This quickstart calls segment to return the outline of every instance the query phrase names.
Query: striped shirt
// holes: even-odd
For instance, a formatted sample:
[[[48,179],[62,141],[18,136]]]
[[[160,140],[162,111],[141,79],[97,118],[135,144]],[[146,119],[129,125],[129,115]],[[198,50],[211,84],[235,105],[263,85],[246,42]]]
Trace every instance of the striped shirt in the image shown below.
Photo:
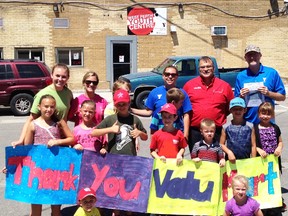
[[[224,158],[224,154],[222,149],[218,142],[219,141],[213,140],[215,141],[211,144],[206,144],[204,140],[202,140],[196,143],[195,144],[192,151],[191,156],[192,159],[197,157],[204,161],[207,161],[219,163],[220,160]]]

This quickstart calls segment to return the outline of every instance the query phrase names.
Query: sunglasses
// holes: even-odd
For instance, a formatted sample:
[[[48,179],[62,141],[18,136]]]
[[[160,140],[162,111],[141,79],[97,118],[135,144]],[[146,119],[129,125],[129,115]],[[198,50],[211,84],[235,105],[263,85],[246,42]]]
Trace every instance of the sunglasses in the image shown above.
[[[98,81],[96,81],[86,80],[85,83],[86,85],[90,85],[91,83],[95,86],[98,85]]]
[[[179,75],[175,73],[169,73],[165,72],[163,73],[165,77],[170,77],[168,76],[175,77]]]

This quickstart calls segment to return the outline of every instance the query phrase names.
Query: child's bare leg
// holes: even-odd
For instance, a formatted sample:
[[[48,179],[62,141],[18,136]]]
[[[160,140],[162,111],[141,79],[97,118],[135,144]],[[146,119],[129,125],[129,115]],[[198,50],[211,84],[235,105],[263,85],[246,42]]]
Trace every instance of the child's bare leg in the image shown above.
[[[42,205],[38,204],[31,204],[31,216],[41,216],[42,210]]]
[[[52,216],[61,216],[61,205],[51,205],[51,212],[52,210],[51,215]]]
[[[120,216],[120,211],[118,210],[114,210],[112,214],[112,216]]]

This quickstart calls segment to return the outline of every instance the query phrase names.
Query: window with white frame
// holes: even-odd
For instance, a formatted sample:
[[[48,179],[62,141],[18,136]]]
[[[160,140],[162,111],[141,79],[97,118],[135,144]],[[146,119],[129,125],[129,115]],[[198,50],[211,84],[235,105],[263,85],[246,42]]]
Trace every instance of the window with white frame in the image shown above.
[[[44,48],[15,48],[15,59],[35,59],[40,61],[44,61]]]
[[[69,66],[83,66],[83,48],[56,48],[56,52],[57,60],[58,63],[63,63]]]

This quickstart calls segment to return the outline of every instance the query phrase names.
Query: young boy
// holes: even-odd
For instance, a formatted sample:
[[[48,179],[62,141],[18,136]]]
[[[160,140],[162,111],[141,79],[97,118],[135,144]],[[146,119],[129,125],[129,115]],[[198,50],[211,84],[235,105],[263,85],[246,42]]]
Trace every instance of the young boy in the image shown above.
[[[219,163],[220,167],[226,166],[225,165],[225,163],[224,154],[218,142],[214,139],[216,128],[215,122],[213,120],[209,119],[203,119],[200,124],[200,131],[202,136],[202,140],[196,143],[195,144],[191,153],[191,157],[193,161],[198,162],[202,161],[207,161]]]
[[[80,190],[78,194],[78,201],[80,206],[79,207],[75,213],[74,216],[101,216],[100,212],[99,211],[95,206],[96,200],[97,202],[96,196],[96,192],[91,188],[84,188]]]
[[[127,91],[123,89],[120,89],[115,92],[113,97],[114,105],[116,109],[116,114],[108,116],[92,131],[91,136],[100,136],[108,134],[108,152],[111,153],[117,154],[132,155],[136,156],[135,138],[139,137],[143,140],[147,140],[148,136],[146,131],[138,117],[133,115],[129,112],[130,104],[130,97]]]
[[[177,118],[174,122],[174,127],[181,130],[184,134],[183,114],[184,115],[183,109],[182,105],[185,98],[185,95],[182,90],[181,90],[177,88],[172,88],[167,91],[166,96],[167,103],[171,103],[176,106],[177,112]],[[158,114],[152,117],[150,126],[151,134],[153,134],[164,126],[161,115],[161,112],[158,113]]]
[[[153,158],[160,158],[164,162],[166,162],[166,158],[176,158],[177,166],[182,162],[185,149],[187,147],[187,143],[182,132],[178,129],[177,129],[172,125],[177,118],[177,110],[175,106],[171,103],[166,103],[160,111],[163,123],[163,128],[155,132],[152,137],[150,147],[151,154]]]
[[[226,154],[226,161],[228,158],[230,162],[235,163],[235,159],[243,159],[257,156],[256,155],[256,141],[254,128],[252,123],[248,122],[244,119],[244,115],[246,111],[246,105],[244,99],[240,98],[241,97],[236,97],[230,101],[230,105],[229,109],[232,114],[233,118],[231,121],[223,125],[220,141],[223,150]]]

